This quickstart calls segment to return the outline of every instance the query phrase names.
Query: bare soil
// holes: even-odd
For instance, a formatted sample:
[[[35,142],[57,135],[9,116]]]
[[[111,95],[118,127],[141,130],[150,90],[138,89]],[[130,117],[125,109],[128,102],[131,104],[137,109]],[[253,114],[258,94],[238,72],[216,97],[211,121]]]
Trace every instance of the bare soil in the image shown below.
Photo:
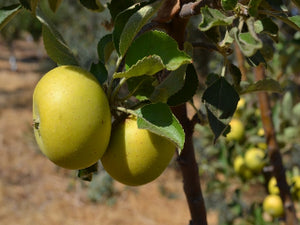
[[[76,176],[73,171],[62,169],[57,167],[41,154],[34,140],[31,124],[32,120],[31,104],[33,89],[43,73],[41,69],[47,60],[41,44],[19,39],[13,43],[13,53],[4,41],[0,39],[0,224],[9,225],[102,225],[154,225],[158,224],[171,225],[185,225],[189,223],[190,216],[182,189],[182,181],[175,169],[169,168],[155,181],[142,187],[129,188],[116,182],[115,188],[117,189],[116,203],[110,206],[106,204],[92,203],[87,196],[87,184],[83,184]],[[161,193],[159,187],[163,185],[170,192],[175,193],[176,197],[171,199]],[[12,53],[17,57],[17,70],[12,72],[9,59]],[[215,212],[209,212],[209,225],[217,224],[217,216]]]

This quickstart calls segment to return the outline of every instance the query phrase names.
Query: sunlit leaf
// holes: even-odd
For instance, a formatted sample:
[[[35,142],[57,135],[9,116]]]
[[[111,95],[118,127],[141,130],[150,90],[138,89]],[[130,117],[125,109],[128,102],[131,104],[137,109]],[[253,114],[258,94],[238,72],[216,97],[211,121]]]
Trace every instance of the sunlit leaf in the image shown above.
[[[238,28],[234,27],[235,28],[232,28],[230,32],[231,36],[233,36],[244,55],[248,57],[252,56],[256,53],[258,49],[262,48],[262,41],[253,36],[250,32],[240,33],[239,34]]]
[[[144,3],[140,3],[142,4],[136,4],[132,6],[118,14],[116,18],[115,19],[113,34],[113,42],[117,53],[120,53],[119,49],[120,39],[121,35],[128,20],[131,16],[143,6],[146,4]]]
[[[132,42],[137,34],[140,30],[148,21],[154,14],[159,8],[160,4],[161,5],[162,1],[158,1],[156,2],[145,6],[140,9],[133,14],[129,19],[124,27],[124,28],[120,37],[119,50],[121,55],[124,55]]]
[[[184,144],[185,140],[185,136],[184,131],[181,125],[173,114],[168,105],[163,103],[157,103],[155,104],[150,104],[143,107],[135,111],[138,117],[137,123],[140,129],[146,129],[156,134],[167,138],[176,144],[179,149],[183,149]]]
[[[129,68],[139,60],[152,55],[158,55],[161,59],[167,70],[175,70],[184,64],[187,64],[191,62],[191,58],[184,52],[178,49],[177,42],[165,33],[160,31],[150,31],[143,34],[134,41],[128,50],[126,57],[126,68]]]
[[[199,29],[202,31],[206,31],[210,29],[215,26],[226,25],[231,25],[234,19],[234,16],[227,17],[218,10],[210,8],[207,6],[206,6],[201,9],[202,19],[201,24],[200,22]]]
[[[145,57],[144,58],[138,61],[136,61],[138,62],[130,67],[130,68],[123,72],[114,73],[113,78],[127,78],[140,76],[145,75],[153,75],[161,70],[165,68],[165,67],[160,57],[156,55],[153,55]]]
[[[37,10],[37,17],[39,20],[43,25],[42,34],[43,36],[44,46],[50,58],[58,64],[61,65],[78,65],[78,63],[75,57],[67,45],[63,38],[57,30],[46,14],[38,7]]]

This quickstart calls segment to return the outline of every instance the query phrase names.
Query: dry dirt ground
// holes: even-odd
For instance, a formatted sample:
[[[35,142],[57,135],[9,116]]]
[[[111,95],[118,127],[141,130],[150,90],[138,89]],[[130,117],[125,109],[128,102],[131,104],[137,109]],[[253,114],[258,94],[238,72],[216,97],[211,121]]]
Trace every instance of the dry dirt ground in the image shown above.
[[[7,225],[124,225],[187,225],[190,217],[182,188],[181,178],[171,169],[167,169],[165,173],[155,181],[147,185],[135,188],[128,188],[120,184],[115,184],[118,192],[116,203],[111,206],[104,204],[97,204],[90,201],[87,196],[87,188],[82,186],[82,182],[75,178],[74,172],[58,168],[43,156],[39,151],[33,138],[32,130],[31,99],[34,87],[42,75],[40,68],[45,60],[42,46],[23,40],[13,42],[14,51],[17,61],[17,71],[12,71],[8,62],[9,57],[11,53],[4,41],[0,39],[0,224]],[[176,194],[176,199],[169,199],[159,191],[159,185],[164,185],[171,192]],[[217,217],[215,213],[209,214],[209,225],[217,224]]]

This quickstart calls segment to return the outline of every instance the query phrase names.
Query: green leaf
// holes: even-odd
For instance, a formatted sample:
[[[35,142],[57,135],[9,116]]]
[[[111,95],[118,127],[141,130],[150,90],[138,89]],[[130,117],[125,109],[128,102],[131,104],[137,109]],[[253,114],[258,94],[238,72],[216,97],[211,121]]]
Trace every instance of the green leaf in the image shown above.
[[[159,8],[162,2],[163,1],[159,1],[154,3],[143,7],[137,11],[130,17],[125,26],[120,37],[119,50],[121,55],[125,56],[124,55],[134,39],[137,34],[140,30],[148,21],[154,14]]]
[[[260,40],[253,36],[250,32],[240,33],[239,32],[237,27],[233,27],[230,32],[236,41],[239,47],[245,56],[249,57],[254,55],[257,51],[259,49],[263,47],[261,40]]]
[[[299,31],[300,25],[300,16],[298,15],[290,17],[287,18],[294,23],[298,28]]]
[[[127,70],[123,72],[119,72],[114,74],[113,76],[114,80],[116,78],[128,78],[140,76],[145,75],[149,75],[151,76],[163,69],[165,68],[165,67],[160,57],[156,55],[150,55],[152,56],[147,56],[140,60],[135,64],[133,65]]]
[[[98,171],[98,163],[96,163],[94,164],[89,167],[82,169],[78,170],[77,172],[77,176],[81,179],[85,181],[92,181],[93,175],[94,174]]]
[[[271,18],[267,17],[266,17],[259,20],[255,21],[254,25],[256,34],[257,33],[265,33],[269,35],[270,37],[278,39],[277,38],[279,29],[277,25]]]
[[[133,77],[128,79],[127,82],[129,92],[133,94],[136,98],[142,101],[143,100],[148,100],[148,99],[154,90],[154,83],[156,80],[153,76],[143,75],[145,76]]]
[[[44,46],[50,58],[58,64],[61,65],[79,65],[75,57],[60,34],[52,23],[48,18],[46,14],[38,7],[37,10],[37,17],[42,24],[43,24],[42,28],[42,32],[44,44]]]
[[[155,104],[150,104],[143,107],[135,111],[138,118],[137,122],[140,129],[146,129],[156,134],[167,138],[176,144],[179,149],[182,150],[184,145],[185,140],[185,136],[184,131],[181,125],[171,111],[167,104],[161,103],[157,103]]]
[[[52,11],[55,12],[56,12],[56,11],[59,7],[62,1],[63,0],[48,0],[49,5]]]
[[[120,13],[119,13],[115,19],[113,34],[113,42],[116,50],[119,55],[120,53],[119,48],[120,38],[126,24],[129,18],[137,11],[143,6],[146,4],[144,3],[140,3],[142,4],[136,4],[127,9]]]
[[[285,120],[289,120],[291,119],[293,104],[293,97],[291,92],[289,91],[285,93],[282,100],[282,113],[283,117]]]
[[[127,69],[128,68],[135,64],[139,60],[145,57],[153,55],[158,55],[162,59],[163,63],[168,70],[175,70],[184,64],[187,64],[191,62],[191,58],[187,54],[182,51],[178,50],[177,42],[165,33],[160,31],[150,31],[143,34],[134,41],[128,50],[125,61]]]
[[[187,67],[185,80],[183,88],[169,98],[167,103],[171,106],[175,106],[186,102],[190,100],[194,96],[199,85],[199,82],[197,73],[193,65],[194,64],[189,64]]]
[[[276,14],[274,15],[273,16],[282,21],[286,24],[293,28],[294,29],[300,31],[300,16],[298,15],[296,16],[288,17],[277,15]]]
[[[223,14],[218,10],[210,8],[207,6],[206,6],[201,9],[202,19],[201,24],[200,22],[199,29],[202,31],[206,31],[210,29],[215,26],[226,26],[232,24],[233,21],[235,17],[233,16],[228,17]]]
[[[226,129],[236,109],[237,104],[239,100],[239,96],[238,94],[231,84],[228,83],[224,77],[220,77],[216,81],[209,86],[204,92],[202,97],[202,101],[204,102],[207,112],[209,124],[213,132],[215,137],[214,142],[221,136]]]
[[[177,92],[182,88],[184,84],[185,74],[187,66],[188,65],[183,65],[178,69],[176,70],[171,72],[158,86],[156,86],[154,91],[150,97],[150,101],[155,103],[156,102],[162,102],[166,103],[169,97],[176,93]]]
[[[236,0],[221,0],[221,4],[224,10],[233,10],[235,7],[238,1]]]
[[[100,84],[102,84],[106,81],[108,76],[108,72],[104,64],[100,61],[97,64],[93,63],[92,64],[90,70],[91,73],[96,77]]]
[[[22,8],[20,4],[14,4],[9,6],[0,8],[0,30],[16,15],[20,12]]]
[[[300,118],[300,102],[295,105],[294,106],[292,110],[293,114],[297,119],[299,122]]]
[[[249,9],[248,10],[250,16],[256,17],[258,13],[257,14],[258,8],[262,0],[250,0],[250,1],[248,5]]]
[[[259,49],[253,56],[247,57],[246,58],[247,62],[250,66],[255,67],[262,63],[263,64],[264,64],[266,68],[267,66],[267,64],[263,56],[260,51]]]
[[[113,21],[116,19],[117,15],[134,4],[134,1],[130,0],[121,0],[123,1],[117,0],[111,0],[110,3],[107,3],[107,6],[109,10]]]
[[[109,58],[111,54],[114,49],[114,47],[112,39],[112,34],[108,34],[104,36],[103,36],[98,43],[97,47],[97,51],[99,60],[103,63],[106,63]]]
[[[260,80],[252,84],[244,85],[242,87],[242,91],[241,89],[240,94],[250,93],[260,91],[277,92],[282,92],[282,89],[279,83],[275,80],[270,78],[265,78],[267,79]]]
[[[104,11],[105,7],[101,4],[100,0],[80,0],[80,2],[83,6],[92,11],[100,12]]]
[[[47,26],[43,25],[42,30],[42,34],[43,38],[44,46],[49,57],[55,62],[59,65],[78,65],[78,63],[76,59],[72,53],[71,53],[70,49],[55,36]]]

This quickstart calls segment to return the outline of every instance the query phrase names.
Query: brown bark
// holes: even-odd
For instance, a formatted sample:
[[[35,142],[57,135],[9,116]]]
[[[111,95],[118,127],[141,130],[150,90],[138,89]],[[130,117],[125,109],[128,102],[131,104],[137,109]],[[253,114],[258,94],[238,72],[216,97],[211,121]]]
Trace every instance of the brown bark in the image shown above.
[[[238,62],[238,66],[240,70],[242,75],[241,80],[243,81],[247,80],[247,79],[246,75],[247,71],[245,67],[245,61],[244,56],[241,51],[237,43],[236,44],[235,42],[234,47],[236,58]]]
[[[200,180],[197,162],[196,163],[193,141],[194,123],[188,119],[186,108],[186,103],[181,105],[173,108],[172,110],[175,115],[178,119],[183,127],[186,136],[185,141],[184,147],[181,153],[178,157],[178,163],[179,163],[183,178],[183,187],[186,197],[190,211],[191,217],[190,225],[207,225],[206,211],[203,197],[200,184]],[[167,24],[168,26],[166,30],[169,35],[177,41],[179,49],[183,49],[184,47],[186,28],[189,18],[181,18],[178,14],[172,18],[172,21]]]
[[[265,136],[268,147],[268,155],[270,162],[273,167],[273,174],[277,181],[278,186],[280,190],[280,196],[284,204],[286,224],[289,225],[297,225],[298,221],[296,215],[295,209],[290,192],[289,186],[288,186],[285,174],[285,170],[283,164],[278,143],[276,137],[274,126],[272,119],[272,114],[271,110],[270,99],[267,92],[258,92],[258,99],[261,115],[261,117],[265,133]],[[256,67],[255,72],[256,80],[261,80],[265,78],[265,71],[262,63],[260,66]]]
[[[184,147],[181,153],[178,157],[177,160],[181,170],[183,178],[183,187],[186,197],[190,211],[191,217],[190,225],[207,225],[207,221],[205,205],[201,189],[198,167],[195,157],[193,141],[194,124],[188,119],[186,109],[186,104],[183,104],[172,109],[175,115],[181,123],[185,132],[186,137]]]

